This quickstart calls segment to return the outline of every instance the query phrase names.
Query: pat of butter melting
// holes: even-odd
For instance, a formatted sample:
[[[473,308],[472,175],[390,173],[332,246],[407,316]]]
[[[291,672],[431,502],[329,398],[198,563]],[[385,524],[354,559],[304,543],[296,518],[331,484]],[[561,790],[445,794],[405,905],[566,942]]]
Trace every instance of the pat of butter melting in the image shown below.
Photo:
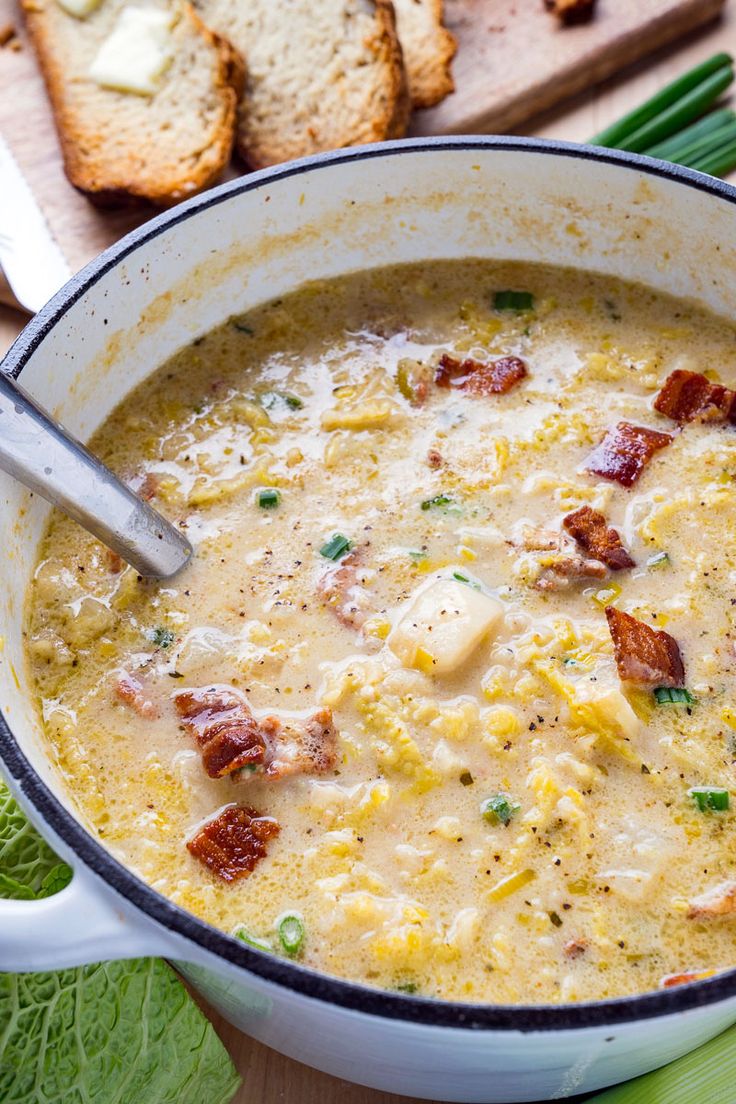
[[[144,95],[152,95],[157,91],[160,77],[171,60],[173,52],[171,31],[174,19],[173,12],[160,9],[130,6],[123,9],[110,35],[102,44],[89,70],[90,77],[100,86],[120,91]]]
[[[503,617],[503,606],[498,600],[464,583],[446,578],[437,578],[416,594],[389,635],[387,642],[393,652],[406,667],[417,667],[427,673],[442,675],[452,672],[466,660],[485,637],[489,635]]]

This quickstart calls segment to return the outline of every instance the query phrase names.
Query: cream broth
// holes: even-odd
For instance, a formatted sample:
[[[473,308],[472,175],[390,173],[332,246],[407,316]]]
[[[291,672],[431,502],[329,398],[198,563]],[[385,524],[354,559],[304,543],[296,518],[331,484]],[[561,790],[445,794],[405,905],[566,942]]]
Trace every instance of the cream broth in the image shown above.
[[[28,602],[28,657],[50,749],[83,816],[116,855],[171,900],[227,932],[240,931],[284,954],[276,926],[285,913],[297,913],[305,931],[299,961],[330,974],[429,996],[495,1002],[601,999],[656,987],[668,975],[725,969],[734,962],[736,844],[728,796],[691,793],[693,787],[733,788],[736,733],[734,690],[736,428],[715,420],[676,421],[653,408],[653,400],[672,371],[693,371],[736,386],[734,328],[694,307],[636,286],[565,270],[470,261],[386,269],[313,285],[231,321],[179,353],[124,401],[90,442],[93,450],[187,532],[197,551],[193,563],[174,582],[146,583],[65,517],[51,519]],[[210,779],[193,728],[182,721],[174,695],[212,686],[238,691],[258,719],[271,715],[297,730],[317,711],[329,710],[337,735],[335,764],[272,778],[258,769]],[[228,884],[186,849],[187,840],[228,805],[246,805],[281,826],[250,876]],[[621,679],[604,610],[610,605],[676,640],[686,673],[668,703],[655,681]],[[585,462],[606,432],[622,420],[669,434],[631,486],[591,473]],[[562,519],[588,505],[614,529],[635,566],[612,570],[569,536]],[[505,392],[477,393],[462,381],[497,358],[519,358],[526,373]],[[438,386],[443,355],[449,386]]]

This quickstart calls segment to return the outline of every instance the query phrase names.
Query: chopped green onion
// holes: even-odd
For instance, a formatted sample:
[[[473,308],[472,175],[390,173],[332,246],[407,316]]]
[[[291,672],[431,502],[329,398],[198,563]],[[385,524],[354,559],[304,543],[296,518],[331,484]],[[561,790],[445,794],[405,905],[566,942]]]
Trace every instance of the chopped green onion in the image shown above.
[[[669,554],[664,551],[657,553],[647,559],[646,566],[650,569],[658,569],[669,565],[670,561]]]
[[[319,551],[322,556],[328,559],[335,561],[352,548],[352,542],[342,534],[336,533],[321,547]]]
[[[473,784],[474,780],[472,775],[470,771],[467,770],[460,774],[459,780],[462,785],[466,787]]]
[[[237,321],[233,321],[233,327],[238,331],[247,334],[251,336],[254,334],[254,330],[246,324]]]
[[[709,76],[718,74],[732,63],[732,57],[726,53],[719,53],[701,63],[672,82],[631,112],[601,132],[589,139],[589,144],[623,149],[621,143],[634,134],[641,131],[643,127],[702,84]],[[641,149],[646,149],[667,136],[653,138]]]
[[[428,364],[409,358],[403,358],[397,363],[396,382],[402,396],[414,405],[421,404],[427,392],[428,387],[433,377],[433,370]]]
[[[687,689],[682,688],[658,687],[654,689],[654,696],[657,704],[685,704],[690,705],[695,702],[695,698]]]
[[[257,493],[257,504],[262,509],[272,509],[278,506],[281,499],[281,495],[278,489],[272,488],[261,489]]]
[[[646,155],[670,161],[683,148],[708,137],[725,125],[736,121],[736,113],[730,109],[720,109],[708,113],[704,118],[680,131],[670,138],[643,151]]]
[[[302,920],[298,915],[292,913],[284,915],[278,922],[277,929],[280,941],[285,953],[292,957],[297,956],[302,950],[305,938],[305,928]]]
[[[272,952],[272,948],[268,941],[261,939],[250,934],[245,927],[240,927],[235,934],[236,937],[248,945],[261,950]]]
[[[427,559],[428,555],[427,551],[421,550],[409,550],[408,554],[414,563],[418,563],[422,561]]]
[[[502,824],[507,827],[515,814],[520,810],[521,806],[504,793],[499,793],[485,800],[481,806],[481,814],[486,821],[492,824]]]
[[[531,292],[521,291],[506,290],[494,292],[493,305],[495,310],[508,310],[520,313],[534,309],[534,297]]]
[[[724,176],[733,170],[736,165],[736,137],[730,142],[709,154],[693,162],[689,167],[712,176]]]
[[[444,494],[440,494],[421,502],[421,510],[426,511],[439,507],[451,505],[453,501],[450,497]]]
[[[396,985],[396,990],[406,994],[415,994],[418,990],[417,984],[413,982],[405,982]]]
[[[649,122],[617,144],[617,148],[635,152],[640,152],[674,134],[685,125],[703,113],[732,82],[734,78],[733,69],[729,66],[720,69],[701,83],[685,96],[676,101]]]
[[[687,792],[692,796],[701,812],[718,811],[716,812],[728,811],[730,804],[730,795],[727,789],[719,787],[711,787],[704,786],[700,787],[693,787]]]
[[[477,590],[481,589],[480,583],[457,571],[454,571],[452,576],[455,580],[467,585],[473,589]]]
[[[156,627],[151,634],[151,640],[157,647],[166,648],[170,647],[174,643],[175,635],[170,629],[162,627]]]
[[[299,397],[290,392],[274,390],[270,390],[260,394],[258,397],[259,402],[266,410],[270,410],[274,407],[280,404],[286,405],[290,410],[297,410],[302,408],[304,404]]]

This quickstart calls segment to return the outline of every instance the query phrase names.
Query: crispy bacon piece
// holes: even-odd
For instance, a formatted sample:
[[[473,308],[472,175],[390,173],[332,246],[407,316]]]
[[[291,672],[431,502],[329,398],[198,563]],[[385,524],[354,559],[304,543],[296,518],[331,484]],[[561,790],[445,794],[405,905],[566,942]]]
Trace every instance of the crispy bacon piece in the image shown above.
[[[675,370],[666,380],[654,403],[655,409],[681,424],[695,420],[710,421],[729,421],[736,424],[736,391],[731,390],[722,385],[712,383],[703,374],[682,370]]]
[[[677,641],[666,632],[657,630],[612,606],[608,606],[605,611],[614,647],[614,652],[619,676],[622,681],[632,681],[667,687],[682,687],[685,679],[684,667]]]
[[[283,723],[278,717],[270,716],[259,720],[253,714],[248,703],[242,695],[227,687],[214,686],[203,689],[184,690],[173,695],[174,703],[186,729],[194,736],[202,750],[203,767],[211,778],[220,778],[246,767],[263,768],[262,776],[274,780],[296,773],[323,773],[335,766],[337,735],[330,710],[321,710],[303,722]]]
[[[265,857],[267,852],[267,841],[279,833],[281,827],[274,818],[262,816],[250,807],[231,806],[203,826],[186,845],[190,853],[226,882],[230,883],[249,876],[259,861]]]
[[[218,778],[247,766],[264,765],[269,739],[278,724],[275,718],[267,718],[261,723],[254,717],[246,701],[239,695],[220,686],[206,689],[187,690],[174,694],[174,704],[187,729],[194,735],[202,750],[203,765],[209,777]]]
[[[584,954],[587,948],[587,940],[576,938],[566,942],[563,947],[563,953],[567,958],[572,959],[578,958]]]
[[[427,453],[427,463],[430,468],[437,469],[441,467],[443,463],[443,458],[440,452],[435,448],[430,448]]]
[[[317,584],[317,594],[334,613],[339,622],[349,628],[360,629],[368,616],[369,597],[359,580],[359,572],[362,560],[362,553],[360,549],[356,549],[341,558],[337,564],[324,572]]]
[[[694,898],[690,901],[687,914],[688,918],[699,918],[725,916],[736,912],[736,880],[728,880],[717,884]]]
[[[717,971],[712,969],[701,971],[687,971],[680,973],[667,975],[662,978],[659,983],[659,988],[664,989],[698,980],[701,980],[713,976]]]
[[[141,498],[147,501],[151,501],[157,494],[162,478],[160,474],[153,472],[148,472],[135,490],[135,493]]]
[[[563,526],[591,557],[601,561],[613,570],[635,567],[635,563],[624,547],[617,531],[606,524],[605,516],[588,506],[584,506],[563,518]]]
[[[122,572],[123,568],[123,561],[119,554],[105,547],[104,558],[109,571],[114,574],[118,574]]]
[[[645,467],[656,451],[668,445],[673,439],[671,435],[622,421],[613,429],[609,429],[599,444],[590,455],[586,463],[586,470],[608,480],[615,481],[626,487],[630,487],[637,481]]]
[[[459,360],[443,353],[435,375],[435,383],[442,388],[453,388],[477,395],[502,394],[506,393],[527,375],[526,364],[519,358],[512,355],[488,362],[483,362],[472,359]]]
[[[123,670],[118,677],[114,687],[116,696],[123,702],[134,710],[139,716],[150,719],[157,716],[157,710],[154,704],[145,697],[142,683],[136,678]]]

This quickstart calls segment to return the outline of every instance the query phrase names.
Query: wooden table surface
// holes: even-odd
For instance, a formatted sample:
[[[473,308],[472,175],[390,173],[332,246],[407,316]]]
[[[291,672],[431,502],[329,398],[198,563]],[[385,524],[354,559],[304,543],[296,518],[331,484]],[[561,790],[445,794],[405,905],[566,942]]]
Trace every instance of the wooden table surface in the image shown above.
[[[693,36],[686,42],[667,50],[615,79],[593,89],[554,113],[537,120],[521,132],[552,138],[582,141],[652,94],[660,87],[700,60],[719,50],[728,50],[736,55],[736,6],[732,0],[724,17],[706,31]],[[244,1079],[244,1085],[232,1104],[400,1104],[411,1099],[382,1093],[349,1084],[313,1070],[286,1058],[246,1037],[214,1013],[208,1012]],[[0,355],[4,352],[24,324],[24,317],[0,304]]]

